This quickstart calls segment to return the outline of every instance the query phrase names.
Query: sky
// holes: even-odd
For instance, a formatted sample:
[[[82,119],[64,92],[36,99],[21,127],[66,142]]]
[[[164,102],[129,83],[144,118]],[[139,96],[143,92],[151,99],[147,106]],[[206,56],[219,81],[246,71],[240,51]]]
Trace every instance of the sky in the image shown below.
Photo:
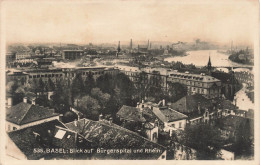
[[[24,0],[20,1],[11,0],[2,2],[2,15],[1,19],[3,32],[5,35],[7,43],[23,43],[44,42],[71,43],[86,44],[90,42],[95,43],[108,43],[118,41],[128,41],[132,38],[135,41],[159,41],[174,42],[181,41],[190,42],[197,38],[206,41],[230,43],[232,39],[235,43],[250,43],[255,35],[258,28],[258,0],[216,0],[189,0],[175,1],[143,0],[139,1],[117,0],[105,1],[99,0],[93,1],[89,0],[81,1],[57,1],[28,1]]]

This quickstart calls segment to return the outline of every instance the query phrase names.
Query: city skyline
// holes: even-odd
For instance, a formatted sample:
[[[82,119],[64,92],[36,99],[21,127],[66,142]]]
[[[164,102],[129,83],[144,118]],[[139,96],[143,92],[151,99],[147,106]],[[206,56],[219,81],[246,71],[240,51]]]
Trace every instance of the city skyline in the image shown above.
[[[25,1],[21,2],[13,1],[2,3],[3,14],[2,18],[3,22],[3,32],[8,43],[19,43],[48,42],[85,44],[90,42],[97,43],[108,43],[121,41],[140,40],[145,40],[167,42],[172,42],[183,41],[190,42],[197,38],[199,38],[204,41],[223,43],[230,43],[231,39],[240,44],[249,44],[253,42],[255,33],[257,29],[257,9],[256,5],[257,1],[246,1],[242,0],[235,3],[231,0],[226,2],[220,1],[212,3],[212,1],[200,1],[192,2],[187,0],[182,2],[172,1],[157,2],[155,1],[150,2],[146,1],[137,2],[123,1],[113,1],[108,3],[103,1],[78,1],[74,4],[65,1],[57,2],[42,1],[34,2]]]

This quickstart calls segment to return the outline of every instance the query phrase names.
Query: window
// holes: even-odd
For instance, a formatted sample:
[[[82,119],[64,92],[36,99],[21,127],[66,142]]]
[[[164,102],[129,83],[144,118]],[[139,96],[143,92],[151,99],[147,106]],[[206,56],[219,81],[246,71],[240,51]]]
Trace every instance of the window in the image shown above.
[[[173,125],[171,126],[175,128],[175,124],[171,124]]]
[[[16,130],[18,128],[14,127],[13,126],[13,130]]]
[[[183,123],[179,122],[179,128],[182,128],[182,124]]]

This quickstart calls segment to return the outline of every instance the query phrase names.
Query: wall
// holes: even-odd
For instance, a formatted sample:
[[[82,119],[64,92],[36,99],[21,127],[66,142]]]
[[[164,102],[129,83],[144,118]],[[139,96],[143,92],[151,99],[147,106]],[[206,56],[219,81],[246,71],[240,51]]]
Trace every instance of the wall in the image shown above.
[[[11,132],[9,131],[13,131],[13,128],[16,127],[16,129],[20,129],[25,128],[36,125],[50,121],[58,119],[56,120],[59,120],[59,116],[55,116],[53,117],[52,117],[40,120],[26,124],[23,125],[19,125],[6,121],[6,131]],[[9,126],[11,130],[8,130]]]
[[[170,136],[172,135],[172,131],[174,131],[178,129],[184,130],[185,129],[187,120],[186,119],[182,119],[184,120],[180,120],[166,123],[168,122],[165,122],[164,125],[164,131],[169,132],[170,130]],[[181,128],[179,128],[179,123],[181,123]],[[174,123],[175,127],[172,126]]]

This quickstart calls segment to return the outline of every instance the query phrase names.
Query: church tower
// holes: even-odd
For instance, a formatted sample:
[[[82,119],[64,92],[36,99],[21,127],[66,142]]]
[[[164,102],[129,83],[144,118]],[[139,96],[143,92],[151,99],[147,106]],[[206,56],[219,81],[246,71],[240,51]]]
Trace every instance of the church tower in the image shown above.
[[[211,74],[212,68],[211,59],[209,55],[209,60],[207,65],[208,73]]]

